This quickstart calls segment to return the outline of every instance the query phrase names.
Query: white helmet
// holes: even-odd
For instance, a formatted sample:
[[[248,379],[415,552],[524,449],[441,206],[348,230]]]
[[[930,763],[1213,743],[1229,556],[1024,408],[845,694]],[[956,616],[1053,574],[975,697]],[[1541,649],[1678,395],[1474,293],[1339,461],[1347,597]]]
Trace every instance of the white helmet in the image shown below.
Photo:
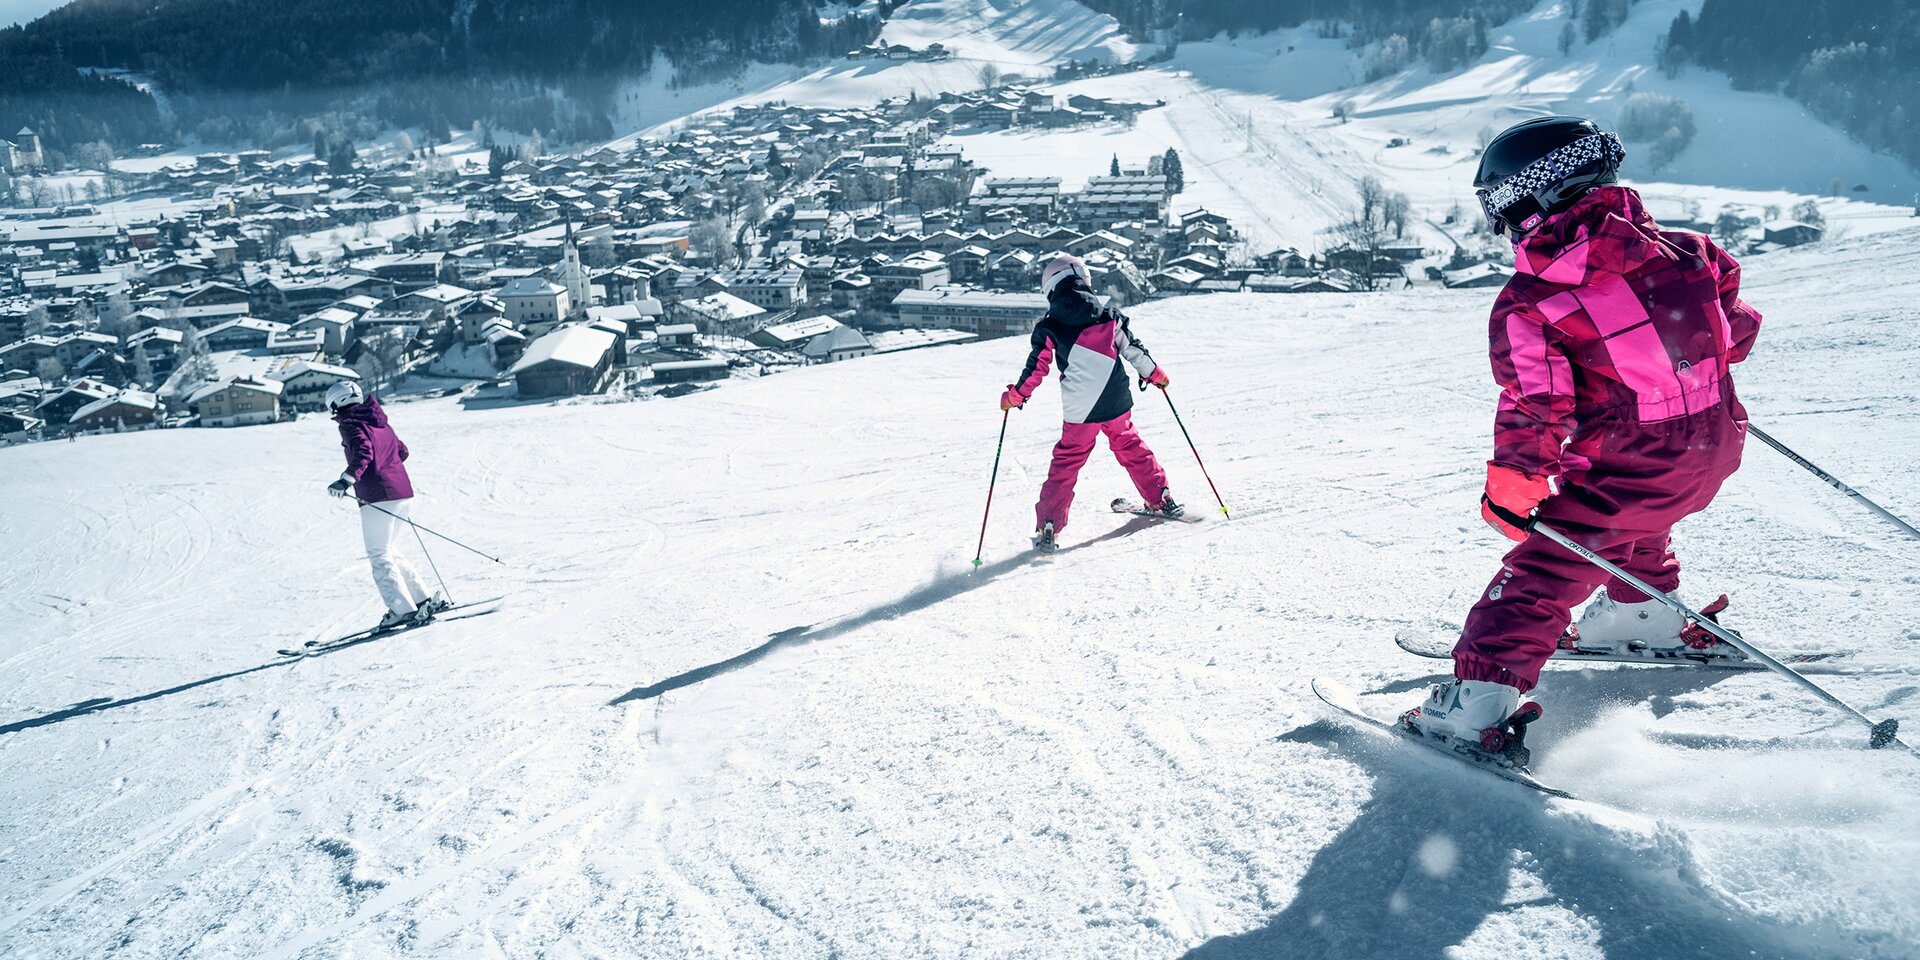
[[[359,403],[364,399],[363,390],[356,381],[342,380],[329,387],[325,395],[325,405],[331,411],[337,411],[343,407]]]
[[[1092,278],[1086,263],[1079,257],[1069,254],[1062,254],[1051,261],[1044,271],[1041,282],[1041,293],[1050,294],[1059,282],[1070,275],[1076,275],[1090,284]]]

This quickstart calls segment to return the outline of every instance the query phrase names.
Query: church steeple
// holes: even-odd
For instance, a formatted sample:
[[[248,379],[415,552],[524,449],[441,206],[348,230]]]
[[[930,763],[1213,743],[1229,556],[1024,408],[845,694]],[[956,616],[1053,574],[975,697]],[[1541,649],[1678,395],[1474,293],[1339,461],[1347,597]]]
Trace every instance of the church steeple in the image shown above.
[[[560,284],[567,289],[573,310],[583,314],[590,303],[591,288],[589,277],[582,264],[571,221],[567,220],[565,228],[565,239],[563,245],[563,256],[560,274]]]

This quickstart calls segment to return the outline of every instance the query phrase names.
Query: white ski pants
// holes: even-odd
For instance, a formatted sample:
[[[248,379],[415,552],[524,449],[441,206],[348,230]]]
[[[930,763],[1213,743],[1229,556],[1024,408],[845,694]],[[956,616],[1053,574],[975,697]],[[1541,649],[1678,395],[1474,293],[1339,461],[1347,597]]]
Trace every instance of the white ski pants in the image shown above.
[[[395,541],[407,531],[407,525],[401,518],[409,517],[411,498],[364,504],[360,508],[363,535],[374,582],[389,610],[396,614],[410,614],[431,595],[416,571],[407,560],[395,551]]]

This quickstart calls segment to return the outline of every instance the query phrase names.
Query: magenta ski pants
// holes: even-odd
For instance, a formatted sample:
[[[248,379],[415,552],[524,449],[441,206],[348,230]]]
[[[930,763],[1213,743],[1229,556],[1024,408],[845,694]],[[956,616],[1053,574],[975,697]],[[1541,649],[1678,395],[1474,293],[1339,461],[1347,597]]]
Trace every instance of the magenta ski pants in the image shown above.
[[[1588,453],[1592,465],[1569,478],[1565,489],[1540,504],[1540,520],[1659,590],[1670,593],[1679,587],[1680,566],[1668,543],[1671,529],[1680,520],[1707,507],[1724,481],[1738,468],[1745,435],[1745,416],[1737,403],[1724,403],[1686,418],[1650,425],[1624,425],[1605,428]],[[1453,655],[1457,678],[1504,683],[1529,691],[1569,624],[1571,610],[1604,584],[1617,602],[1638,602],[1649,598],[1536,532],[1507,552],[1502,567],[1470,612]]]
[[[1096,423],[1064,423],[1061,437],[1054,448],[1048,476],[1042,486],[1036,506],[1036,529],[1050,521],[1058,532],[1066,527],[1078,473],[1092,452],[1097,437],[1104,433],[1114,456],[1128,472],[1144,504],[1159,503],[1162,489],[1166,486],[1166,475],[1152,452],[1140,438],[1132,424],[1130,412],[1110,420]]]

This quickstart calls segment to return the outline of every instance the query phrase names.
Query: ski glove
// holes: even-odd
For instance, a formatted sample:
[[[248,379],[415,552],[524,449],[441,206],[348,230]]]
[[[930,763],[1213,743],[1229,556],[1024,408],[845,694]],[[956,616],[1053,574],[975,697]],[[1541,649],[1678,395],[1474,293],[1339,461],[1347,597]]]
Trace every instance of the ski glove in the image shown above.
[[[1170,380],[1163,368],[1157,366],[1145,379],[1147,383],[1164,389],[1169,385]]]
[[[1004,411],[1023,406],[1029,398],[1025,395],[1021,394],[1014,385],[1009,384],[1000,399],[1000,408]]]
[[[350,478],[343,476],[327,486],[328,491],[332,496],[344,498],[348,495],[352,485],[352,482]]]
[[[1516,541],[1525,540],[1527,533],[1500,515],[1498,511],[1505,511],[1509,516],[1527,518],[1541,502],[1554,492],[1551,483],[1547,478],[1528,474],[1508,466],[1489,462],[1485,491],[1482,498],[1481,513],[1487,523],[1508,538]]]

